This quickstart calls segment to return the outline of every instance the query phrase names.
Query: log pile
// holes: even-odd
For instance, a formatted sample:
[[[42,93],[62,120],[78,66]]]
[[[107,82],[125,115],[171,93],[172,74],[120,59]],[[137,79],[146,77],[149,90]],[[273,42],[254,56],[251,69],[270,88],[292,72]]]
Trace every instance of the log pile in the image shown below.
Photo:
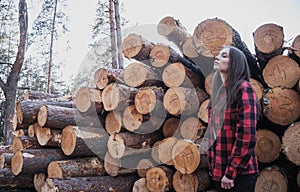
[[[58,96],[31,91],[26,93],[23,100],[17,102],[13,129],[16,134],[13,145],[8,148],[0,148],[0,165],[1,177],[0,188],[15,188],[34,189],[38,191],[168,191],[215,191],[208,173],[206,152],[207,148],[204,136],[207,126],[207,112],[206,107],[210,98],[213,74],[213,59],[224,45],[233,45],[245,52],[251,73],[251,81],[261,102],[263,113],[258,125],[258,134],[256,148],[261,172],[256,185],[256,191],[287,191],[299,190],[300,145],[298,141],[300,128],[299,61],[299,35],[294,41],[291,47],[283,47],[283,32],[280,26],[273,24],[263,25],[253,33],[256,54],[251,53],[236,30],[223,20],[217,18],[205,20],[199,23],[191,35],[180,22],[172,17],[166,16],[157,25],[157,33],[175,44],[179,51],[169,45],[151,41],[138,34],[129,34],[123,39],[122,48],[123,54],[131,63],[123,69],[112,69],[100,68],[94,71],[94,87],[80,87],[73,98],[62,99]],[[284,55],[285,50],[289,51]]]

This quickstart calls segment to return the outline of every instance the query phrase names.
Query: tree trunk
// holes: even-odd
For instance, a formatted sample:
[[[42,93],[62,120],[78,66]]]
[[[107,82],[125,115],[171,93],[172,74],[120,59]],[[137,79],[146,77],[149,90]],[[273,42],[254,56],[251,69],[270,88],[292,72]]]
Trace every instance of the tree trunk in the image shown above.
[[[24,93],[23,100],[36,100],[47,99],[45,100],[53,99],[57,99],[61,97],[60,95],[56,94],[51,94],[42,92],[40,91],[28,90]]]
[[[118,60],[118,68],[120,69],[124,69],[124,66],[122,52],[122,41],[121,30],[120,15],[119,6],[119,2],[118,0],[114,0],[115,17],[116,25],[116,30],[117,44]]]
[[[257,158],[259,162],[266,163],[270,163],[274,161],[279,157],[281,150],[281,143],[280,139],[276,134],[269,130],[265,129],[259,129],[257,132],[257,140],[255,148],[257,154]]]
[[[105,110],[108,111],[117,110],[121,110],[125,108],[128,104],[133,103],[134,97],[138,89],[137,88],[129,87],[125,85],[114,83],[112,83],[105,87],[105,88],[102,93],[102,100],[104,107]]]
[[[93,158],[81,158],[73,159],[58,161],[53,161],[49,163],[47,170],[48,178],[57,178],[61,179],[69,177],[86,177],[91,176],[104,175],[105,173],[104,166],[102,162],[96,157],[91,157]]]
[[[113,69],[117,69],[118,67],[117,55],[116,40],[116,31],[114,17],[114,2],[113,0],[109,0],[109,16],[110,32],[111,48],[112,66]]]
[[[34,174],[39,173],[46,173],[48,164],[52,161],[56,160],[60,160],[67,159],[67,156],[64,155],[60,149],[32,149],[34,150],[26,149],[28,150],[18,151],[13,155],[11,163],[12,171],[14,175],[25,175],[29,174],[32,178]]]
[[[263,77],[268,86],[272,88],[277,87],[288,88],[292,88],[298,83],[300,74],[300,69],[299,64],[289,57],[287,56],[279,55],[270,59],[263,70]]]
[[[199,182],[198,177],[193,174],[183,174],[178,171],[176,171],[173,176],[172,181],[173,187],[175,191],[186,192],[197,192],[198,190]]]
[[[103,90],[108,84],[116,82],[121,83],[123,83],[124,79],[123,72],[124,74],[124,69],[110,69],[100,68],[98,69],[97,69],[94,75],[94,83],[98,89]]]
[[[77,191],[83,191],[87,192],[98,191],[111,191],[118,192],[131,191],[135,181],[139,178],[135,175],[127,175],[125,176],[120,176],[116,177],[106,176],[83,177],[79,177],[60,179],[47,179],[45,184],[42,189],[42,191],[56,191],[73,192],[75,188],[76,190]]]
[[[161,80],[161,78],[160,71],[154,68],[148,66],[141,63],[135,62],[133,62],[126,67],[124,71],[124,81],[128,86],[135,87],[139,87],[144,86],[142,87],[149,86],[162,86],[163,84]]]
[[[289,125],[298,119],[300,115],[300,94],[296,91],[292,89],[286,89],[277,87],[270,90],[266,93],[264,102],[263,104],[264,114],[270,121],[280,125],[285,126]]]
[[[14,189],[24,190],[26,189],[33,188],[33,179],[32,175],[26,175],[24,174],[16,176],[13,173],[11,169],[5,168],[4,169],[0,169],[0,190],[7,191]],[[3,189],[3,188],[7,188],[8,189]]]
[[[299,121],[292,124],[286,129],[282,138],[282,145],[283,153],[285,153],[288,159],[292,162],[298,166],[300,165],[300,146],[298,140],[299,142],[300,131],[299,133],[300,127],[300,123]]]
[[[10,145],[12,144],[13,134],[12,124],[14,115],[15,103],[17,86],[20,72],[23,64],[27,40],[28,17],[27,12],[27,7],[26,0],[20,0],[19,3],[19,26],[20,32],[18,49],[16,58],[14,64],[8,77],[7,76],[6,84],[0,77],[0,86],[4,93],[5,97],[5,102],[4,109],[5,113],[4,118],[4,123],[5,125],[3,130],[4,140],[5,144]]]
[[[89,157],[94,156],[103,157],[106,153],[107,149],[107,145],[108,135],[104,129],[101,128],[87,127],[67,126],[62,130],[62,135],[61,148],[64,154],[71,157]]]
[[[275,24],[269,23],[267,23],[257,28],[253,34],[254,43],[256,55],[258,62],[262,69],[264,69],[266,64],[267,64],[270,59],[278,55],[282,55],[283,51],[284,38],[283,27],[280,26]]]
[[[93,88],[89,88],[84,86],[79,89],[76,94],[76,108],[82,113],[102,113],[104,110],[102,102],[102,94],[101,90]]]
[[[153,167],[148,170],[146,174],[146,178],[147,188],[151,191],[172,191],[172,182],[173,170],[165,166],[156,166],[158,167]]]
[[[154,43],[149,42],[142,37],[141,35],[133,34],[128,34],[124,39],[122,43],[122,49],[123,55],[127,58],[131,58],[144,63],[148,65],[150,65],[150,52],[154,45]]]

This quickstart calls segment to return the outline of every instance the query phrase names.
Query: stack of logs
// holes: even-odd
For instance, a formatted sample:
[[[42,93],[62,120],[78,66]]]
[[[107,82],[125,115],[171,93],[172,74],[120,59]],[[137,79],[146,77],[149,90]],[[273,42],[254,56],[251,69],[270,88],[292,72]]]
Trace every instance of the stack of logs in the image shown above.
[[[214,191],[208,172],[207,165],[205,132],[207,125],[207,112],[206,107],[209,101],[211,92],[211,84],[214,73],[212,69],[213,59],[224,45],[234,45],[245,53],[251,72],[251,83],[254,87],[263,109],[263,114],[258,124],[258,133],[256,149],[261,172],[256,184],[256,191],[297,191],[300,187],[300,158],[299,147],[300,125],[299,121],[300,113],[300,78],[300,35],[296,37],[290,47],[284,47],[284,36],[282,27],[271,23],[260,26],[253,34],[256,55],[251,53],[236,31],[226,22],[218,18],[203,20],[195,29],[193,35],[189,34],[181,23],[169,15],[160,21],[157,27],[158,34],[166,38],[178,47],[173,48],[169,45],[150,42],[140,34],[130,33],[124,39],[122,45],[123,55],[132,62],[123,69],[111,69],[99,68],[94,75],[95,87],[79,87],[74,98],[63,99],[58,96],[29,91],[24,95],[24,100],[17,102],[14,129],[16,135],[12,145],[7,148],[0,148],[0,188],[13,188],[34,189],[38,191],[178,191]]]

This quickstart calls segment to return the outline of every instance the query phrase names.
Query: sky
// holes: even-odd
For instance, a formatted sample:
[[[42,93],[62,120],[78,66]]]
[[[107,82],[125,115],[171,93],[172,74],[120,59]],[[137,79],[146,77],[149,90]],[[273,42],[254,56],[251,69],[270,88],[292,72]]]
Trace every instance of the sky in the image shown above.
[[[119,0],[123,5],[124,11],[120,14],[129,21],[124,31],[130,29],[130,26],[137,26],[148,31],[150,33],[155,33],[155,27],[162,18],[166,16],[171,16],[180,21],[186,28],[189,33],[193,34],[194,28],[201,22],[207,19],[216,18],[223,19],[237,31],[252,53],[254,49],[253,38],[252,33],[260,26],[267,23],[273,23],[283,27],[284,39],[288,41],[300,34],[300,27],[299,23],[300,15],[300,0],[250,0],[246,1],[236,0],[228,0],[224,1],[218,0],[186,0],[182,1],[166,0]],[[85,0],[84,2],[80,1],[69,1],[69,6],[68,10],[70,18],[70,27],[71,31],[68,36],[70,43],[71,49],[67,52],[63,54],[63,59],[65,64],[64,73],[64,78],[67,79],[71,74],[76,75],[80,65],[83,65],[83,62],[89,51],[88,44],[92,42],[91,26],[95,20],[96,0]],[[123,37],[126,33],[125,31]]]

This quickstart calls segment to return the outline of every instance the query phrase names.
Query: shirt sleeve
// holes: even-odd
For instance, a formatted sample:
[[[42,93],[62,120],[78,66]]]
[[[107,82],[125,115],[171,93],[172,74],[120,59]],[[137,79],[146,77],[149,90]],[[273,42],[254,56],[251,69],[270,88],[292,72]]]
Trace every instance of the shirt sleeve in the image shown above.
[[[257,119],[256,112],[257,114],[256,103],[256,95],[251,85],[247,83],[243,83],[239,89],[240,93],[238,96],[239,103],[238,106],[238,117],[236,130],[235,135],[235,141],[231,153],[225,173],[226,177],[234,180],[239,170],[246,167],[250,159],[251,155],[254,151],[256,140],[256,127]]]

